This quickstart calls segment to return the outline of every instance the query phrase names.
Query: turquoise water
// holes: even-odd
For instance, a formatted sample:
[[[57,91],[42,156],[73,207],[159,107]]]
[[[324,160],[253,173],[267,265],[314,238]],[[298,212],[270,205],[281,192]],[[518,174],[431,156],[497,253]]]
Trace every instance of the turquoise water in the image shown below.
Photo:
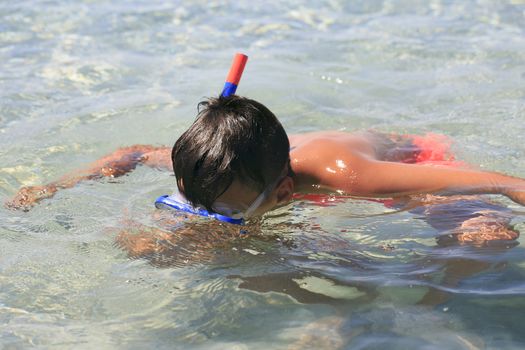
[[[452,137],[458,158],[483,168],[525,177],[523,134],[525,130],[525,1],[289,1],[263,2],[61,1],[0,2],[0,202],[23,186],[47,183],[124,145],[138,144],[171,145],[194,118],[198,101],[219,92],[234,52],[241,51],[251,56],[238,92],[261,101],[278,115],[289,133],[329,129],[352,131],[366,129],[404,133],[438,132]],[[179,246],[145,258],[132,258],[115,242],[130,219],[155,227],[153,199],[174,187],[173,177],[164,171],[140,168],[130,175],[110,181],[86,182],[62,192],[26,213],[0,209],[0,348],[68,348],[301,349],[305,348],[392,349],[516,349],[525,347],[525,272],[524,243],[486,247],[438,245],[436,238],[440,233],[415,213],[392,211],[377,203],[355,200],[322,208],[300,200],[268,216],[246,239],[231,238],[224,229],[200,221],[191,226],[192,235],[181,237]],[[501,197],[492,198],[515,211],[511,222],[524,232],[525,209]]]

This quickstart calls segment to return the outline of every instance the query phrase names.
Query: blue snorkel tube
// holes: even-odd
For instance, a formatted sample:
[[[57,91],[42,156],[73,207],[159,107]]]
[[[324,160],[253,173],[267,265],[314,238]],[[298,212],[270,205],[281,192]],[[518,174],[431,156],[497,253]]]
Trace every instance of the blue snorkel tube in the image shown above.
[[[155,202],[156,208],[160,209],[167,208],[205,217],[209,217],[232,224],[243,225],[245,223],[243,218],[237,219],[215,213],[209,213],[206,209],[199,207],[195,207],[185,199],[183,195],[177,191],[176,193],[170,196],[166,195],[160,196]],[[245,54],[237,53],[234,57],[233,61],[221,94],[221,97],[226,97],[235,94],[238,85],[248,58]]]

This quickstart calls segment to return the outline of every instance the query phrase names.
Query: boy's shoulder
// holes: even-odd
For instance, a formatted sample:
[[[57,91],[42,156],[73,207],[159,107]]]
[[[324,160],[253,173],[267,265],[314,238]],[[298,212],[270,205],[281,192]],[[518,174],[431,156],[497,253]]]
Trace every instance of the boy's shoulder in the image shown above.
[[[320,132],[297,135],[290,136],[291,146],[290,159],[292,168],[294,172],[298,177],[301,186],[308,186],[315,184],[332,188],[337,188],[341,186],[341,182],[347,181],[353,177],[348,174],[356,175],[356,172],[364,166],[366,162],[374,157],[375,150],[371,141],[359,134],[355,134],[340,132]]]
[[[310,159],[319,161],[326,160],[333,162],[333,158],[341,158],[352,157],[357,155],[373,157],[375,152],[374,142],[366,134],[358,133],[350,133],[338,131],[325,131],[323,132],[316,132],[292,135],[290,136],[291,158],[298,157],[302,158],[307,157]]]

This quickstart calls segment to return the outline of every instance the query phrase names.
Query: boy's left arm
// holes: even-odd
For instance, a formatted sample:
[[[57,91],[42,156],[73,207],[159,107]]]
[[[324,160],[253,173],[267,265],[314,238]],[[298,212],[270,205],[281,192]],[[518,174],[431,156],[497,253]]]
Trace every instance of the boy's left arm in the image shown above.
[[[94,162],[85,169],[66,175],[58,180],[45,185],[22,187],[14,197],[5,202],[5,206],[11,209],[16,209],[29,210],[33,205],[46,198],[52,197],[58,190],[62,189],[71,188],[81,181],[98,179],[106,177],[118,177],[126,174],[133,170],[140,164],[144,164],[153,167],[171,169],[170,149],[163,147],[157,147],[145,145],[135,145],[132,146],[120,148],[112,153]]]
[[[381,161],[374,160],[363,156],[353,155],[351,159],[347,160],[348,164],[352,164],[352,173],[346,175],[341,173],[336,176],[328,176],[328,186],[336,189],[340,189],[352,195],[370,197],[394,197],[425,193],[436,193],[448,195],[457,194],[501,194],[520,204],[525,206],[525,179],[513,177],[498,173],[481,171],[443,166],[434,166]]]

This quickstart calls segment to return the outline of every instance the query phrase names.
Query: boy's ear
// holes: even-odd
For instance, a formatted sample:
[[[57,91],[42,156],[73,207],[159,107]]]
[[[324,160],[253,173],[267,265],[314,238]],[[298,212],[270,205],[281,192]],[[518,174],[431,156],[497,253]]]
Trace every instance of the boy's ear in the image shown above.
[[[289,176],[288,176],[282,180],[277,189],[276,200],[277,198],[277,203],[278,205],[285,204],[292,200],[293,195],[294,191],[294,183],[293,179]]]

